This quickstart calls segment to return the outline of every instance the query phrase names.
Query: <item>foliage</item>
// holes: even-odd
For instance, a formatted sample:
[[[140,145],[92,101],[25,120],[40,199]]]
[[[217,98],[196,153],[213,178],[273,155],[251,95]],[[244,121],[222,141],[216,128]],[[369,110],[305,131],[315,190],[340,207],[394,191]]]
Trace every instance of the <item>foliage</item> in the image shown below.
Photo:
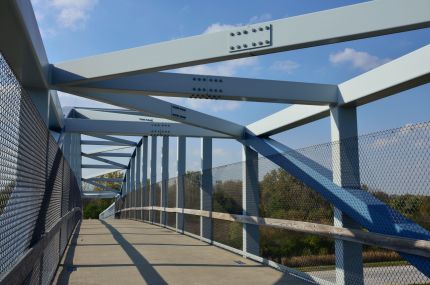
[[[84,219],[98,219],[100,213],[102,212],[114,202],[114,199],[87,199],[83,201],[83,209]],[[117,171],[109,173],[96,177],[99,178],[122,178],[124,174],[120,171]],[[120,183],[112,182],[105,182],[105,185],[109,188],[117,190],[121,189],[120,188]],[[103,191],[102,187],[94,187],[94,191]]]
[[[97,219],[99,218],[99,214],[102,212],[114,202],[114,201],[113,197],[112,199],[87,199],[83,200],[83,211],[84,219]]]

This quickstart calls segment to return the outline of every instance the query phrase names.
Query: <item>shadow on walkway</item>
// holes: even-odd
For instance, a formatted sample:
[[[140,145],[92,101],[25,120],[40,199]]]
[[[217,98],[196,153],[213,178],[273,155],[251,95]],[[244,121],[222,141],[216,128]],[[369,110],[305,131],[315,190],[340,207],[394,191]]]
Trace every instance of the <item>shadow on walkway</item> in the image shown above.
[[[73,262],[77,242],[79,235],[81,224],[82,223],[79,223],[76,228],[66,250],[66,254],[63,263],[59,265],[59,266],[58,270],[62,270],[61,271],[58,276],[57,284],[69,284],[70,274],[74,271]]]
[[[118,230],[117,230],[109,224],[102,220],[100,222],[109,230],[114,238],[127,254],[130,258],[134,264],[144,280],[149,284],[168,284],[161,276],[145,258],[134,248],[132,244],[127,241]]]

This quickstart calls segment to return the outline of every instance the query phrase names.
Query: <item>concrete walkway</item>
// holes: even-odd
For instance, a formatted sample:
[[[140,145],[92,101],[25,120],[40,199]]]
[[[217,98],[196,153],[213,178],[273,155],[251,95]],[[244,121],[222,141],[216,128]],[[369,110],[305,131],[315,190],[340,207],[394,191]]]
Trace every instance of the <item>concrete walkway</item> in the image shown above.
[[[140,222],[125,220],[110,220],[103,222],[96,220],[84,220],[79,229],[73,237],[59,268],[53,284],[101,284],[105,285],[110,284],[120,285],[135,284],[238,284],[309,284],[299,279],[243,258],[227,251],[207,244],[187,236],[178,234],[170,230]]]

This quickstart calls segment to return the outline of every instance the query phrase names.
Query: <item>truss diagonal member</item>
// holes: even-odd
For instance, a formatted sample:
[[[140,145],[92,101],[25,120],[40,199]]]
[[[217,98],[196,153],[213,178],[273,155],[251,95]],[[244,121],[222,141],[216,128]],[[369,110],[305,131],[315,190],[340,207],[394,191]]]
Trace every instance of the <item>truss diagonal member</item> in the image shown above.
[[[92,185],[100,188],[104,190],[102,191],[107,191],[119,193],[119,190],[116,190],[109,187],[106,187],[105,185],[97,183],[91,180],[86,179],[82,179],[82,181]]]
[[[84,158],[85,157],[95,160],[112,165],[117,166],[121,168],[126,168],[127,166],[122,164],[108,159],[102,158],[96,155],[91,155],[83,153],[81,154]]]
[[[121,144],[133,146],[137,146],[137,143],[132,141],[120,138],[114,137],[109,135],[95,134],[90,135],[90,136],[106,140],[120,143]],[[87,122],[80,121],[84,124]]]
[[[73,86],[79,90],[90,92],[109,93],[127,93],[149,95],[203,99],[212,99],[278,103],[324,105],[337,103],[337,85],[298,82],[271,80],[230,77],[184,74],[161,72],[152,73],[140,74],[77,85]]]
[[[357,106],[371,102],[430,82],[430,44],[423,47],[392,61],[356,77],[342,83],[338,86],[339,90],[338,106],[351,105]],[[329,106],[309,106],[293,105],[247,126],[249,131],[258,136],[270,136],[295,127],[329,116]]]
[[[156,116],[198,127],[214,131],[236,138],[242,138],[244,131],[244,127],[235,123],[190,109],[155,98],[148,96],[143,96],[135,94],[124,94],[98,93],[82,92],[78,90],[70,89],[66,89],[63,91],[79,96],[129,109],[152,114]]]
[[[430,233],[425,229],[414,222],[408,219],[376,198],[368,192],[358,189],[349,189],[343,188],[335,184],[331,180],[289,153],[281,153],[263,139],[250,134],[241,142],[253,148],[262,155],[285,170],[290,174],[318,193],[328,201],[362,226],[373,232],[408,238],[427,240],[430,239]],[[408,261],[427,276],[430,277],[430,259],[405,253],[399,253]]]
[[[285,51],[358,39],[411,30],[430,26],[430,2],[426,0],[405,1],[401,0],[381,0],[362,3],[329,10],[235,28],[219,32],[164,42],[80,59],[56,64],[52,68],[52,84],[76,84],[83,80],[97,80],[111,78],[121,75],[158,71],[181,67]]]

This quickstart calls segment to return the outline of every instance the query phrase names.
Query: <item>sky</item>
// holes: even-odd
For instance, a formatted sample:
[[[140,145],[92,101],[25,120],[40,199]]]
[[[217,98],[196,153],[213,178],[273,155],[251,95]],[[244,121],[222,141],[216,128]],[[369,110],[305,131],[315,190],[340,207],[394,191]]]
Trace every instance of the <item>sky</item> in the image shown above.
[[[236,26],[273,20],[358,3],[363,1],[279,0],[242,0],[230,1],[220,0],[214,1],[180,0],[172,1],[160,0],[32,0],[49,61],[53,63],[185,37],[218,31]],[[430,29],[415,31],[311,48],[200,66],[181,68],[175,72],[323,83],[338,84],[428,44],[430,37]],[[358,108],[358,125],[360,134],[400,127],[413,123],[430,121],[430,84],[422,86]],[[229,101],[213,101],[172,98],[175,103],[241,124],[246,125],[287,107],[287,104],[256,103]],[[330,141],[330,124],[328,118],[273,136],[294,149]],[[214,166],[222,165],[241,161],[241,144],[231,140],[214,140],[213,153]],[[198,170],[200,166],[200,156],[199,139],[189,139],[187,143],[187,170]],[[104,104],[60,93],[61,106],[104,107]],[[176,176],[176,139],[170,138],[170,177]],[[317,24],[314,33],[319,33]],[[158,143],[160,153],[161,138]]]

